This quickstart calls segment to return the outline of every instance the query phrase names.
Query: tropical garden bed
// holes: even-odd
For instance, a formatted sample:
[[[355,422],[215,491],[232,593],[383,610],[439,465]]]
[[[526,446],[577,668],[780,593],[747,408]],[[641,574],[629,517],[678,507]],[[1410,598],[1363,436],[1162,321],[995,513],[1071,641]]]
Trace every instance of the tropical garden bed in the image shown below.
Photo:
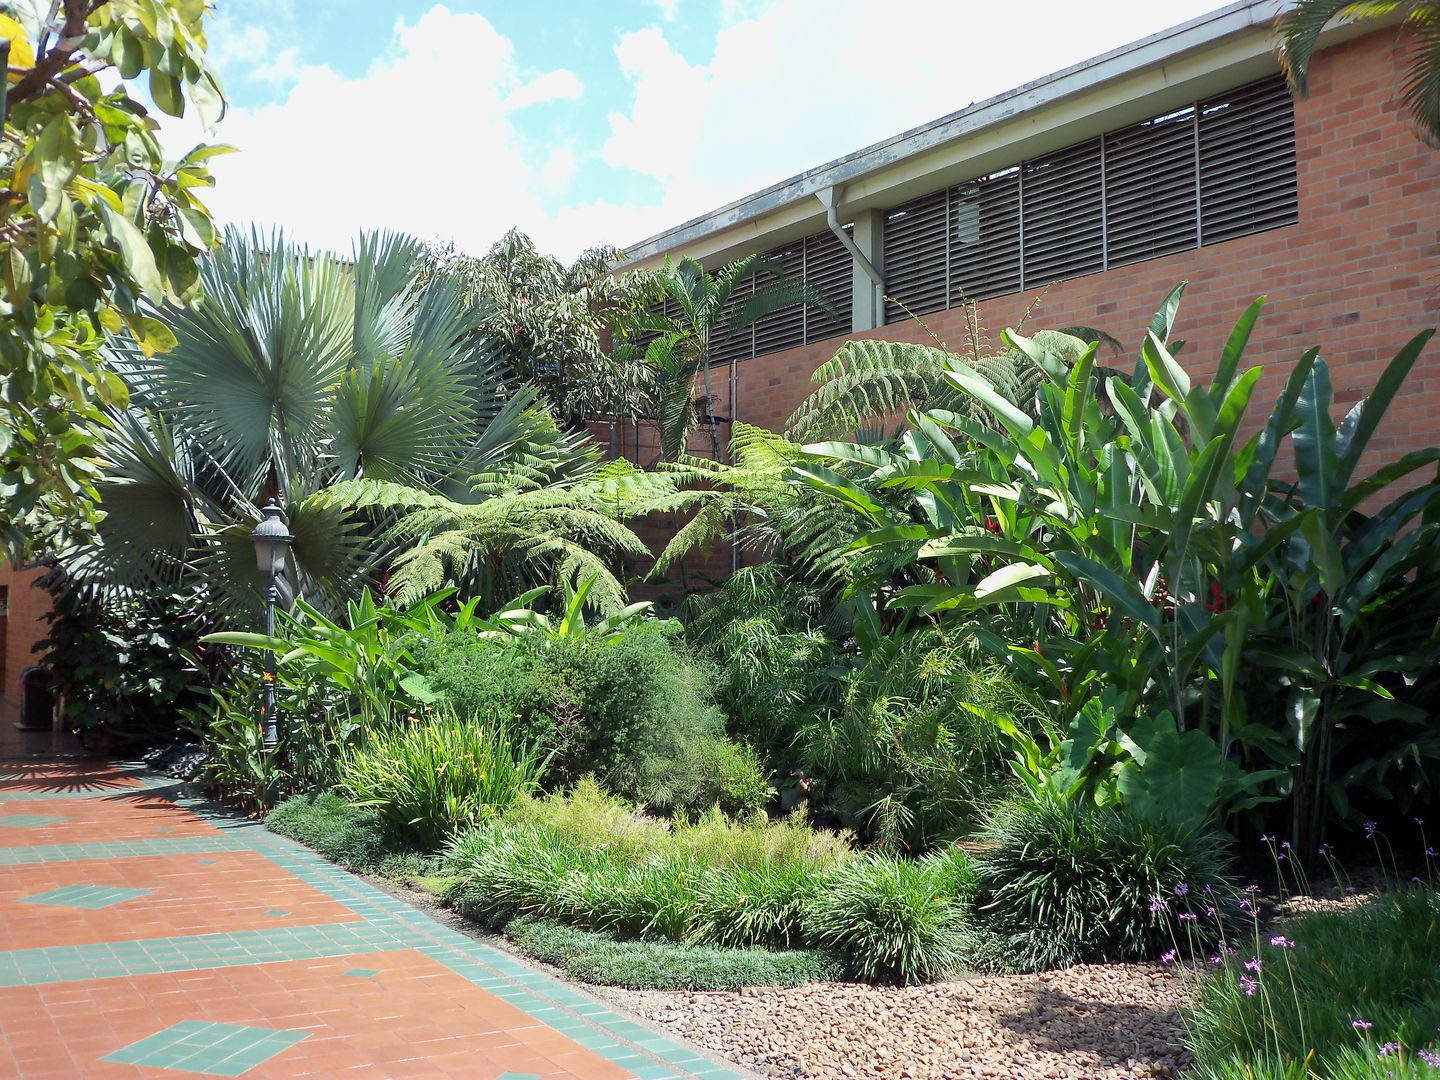
[[[1129,371],[1108,367],[1107,335],[1011,331],[990,351],[975,315],[967,349],[852,341],[816,372],[816,389],[780,434],[737,425],[727,454],[686,453],[706,407],[694,397],[728,292],[770,267],[751,259],[712,276],[690,262],[618,284],[596,262],[552,266],[514,237],[487,260],[457,265],[400,238],[363,240],[348,267],[232,234],[202,271],[206,308],[162,312],[176,347],[153,356],[115,346],[131,392],[98,487],[106,517],[50,579],[59,602],[50,645],[76,722],[120,735],[145,725],[191,731],[219,794],[354,870],[422,883],[477,927],[772,1075],[1137,1075],[1185,1069],[1198,1078],[1423,1075],[1435,1047],[1434,862],[1421,824],[1440,760],[1432,704],[1440,698],[1440,452],[1417,453],[1361,471],[1361,459],[1429,337],[1405,345],[1366,400],[1336,422],[1325,363],[1313,352],[1296,362],[1268,416],[1247,418],[1262,373],[1243,359],[1261,304],[1246,310],[1202,383],[1177,358],[1178,289],[1165,298]],[[257,505],[278,500],[294,537],[275,634],[256,634],[263,588],[247,547]],[[607,461],[575,420],[598,401],[655,423],[662,456],[649,464]],[[1274,905],[1324,877],[1348,893],[1361,863],[1387,882],[1367,905],[1281,923]],[[750,564],[702,589],[685,568],[698,547],[733,537]],[[696,585],[673,619],[629,598],[642,572]],[[744,317],[817,296],[784,279],[757,289]],[[280,742],[266,747],[253,707],[273,663]],[[560,388],[544,351],[558,339],[587,359]],[[648,517],[674,537],[652,562],[632,527]]]

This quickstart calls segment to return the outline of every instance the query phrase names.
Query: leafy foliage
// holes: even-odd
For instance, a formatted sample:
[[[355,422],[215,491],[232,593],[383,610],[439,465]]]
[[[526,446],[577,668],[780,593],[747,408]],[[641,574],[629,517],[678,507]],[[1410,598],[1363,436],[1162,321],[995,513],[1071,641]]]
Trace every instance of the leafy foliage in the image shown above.
[[[186,711],[205,698],[211,673],[200,658],[198,639],[215,617],[201,595],[153,595],[101,597],[74,588],[61,572],[50,572],[40,580],[51,599],[48,634],[35,648],[44,655],[36,659],[51,670],[55,691],[64,698],[66,723],[94,736],[144,740],[175,738]]]
[[[1244,350],[1261,309],[1259,300],[1244,313],[1226,342],[1211,385],[1194,383],[1168,346],[1182,288],[1175,289],[1153,319],[1133,375],[1100,377],[1094,344],[1068,367],[1031,340],[1007,331],[1006,339],[1041,375],[1034,412],[1026,412],[982,372],[955,364],[943,376],[986,416],[939,408],[910,414],[912,428],[895,445],[829,443],[810,446],[794,477],[869,523],[852,541],[851,592],[869,596],[881,612],[913,612],[970,633],[1027,679],[1038,681],[1063,724],[1104,691],[1119,694],[1119,716],[1173,716],[1179,740],[1214,742],[1221,756],[1220,808],[1237,811],[1289,796],[1293,837],[1311,851],[1329,810],[1351,813],[1325,761],[1353,760],[1351,790],[1408,795],[1426,788],[1434,754],[1426,730],[1425,684],[1439,640],[1429,599],[1435,592],[1437,481],[1399,483],[1437,461],[1437,451],[1411,454],[1357,481],[1360,458],[1430,335],[1421,333],[1398,353],[1367,398],[1336,426],[1327,369],[1314,350],[1296,364],[1266,425],[1247,439],[1240,434],[1260,370],[1241,366]],[[1285,480],[1279,450],[1289,441],[1299,482]],[[1143,769],[1121,786],[1140,793]]]
[[[222,247],[203,263],[200,275],[207,299],[203,308],[164,307],[158,315],[176,343],[168,353],[148,356],[131,340],[115,339],[115,361],[132,395],[129,410],[115,415],[99,489],[105,516],[96,542],[66,556],[70,570],[89,581],[155,587],[199,578],[237,607],[258,606],[262,586],[247,537],[264,502],[278,499],[294,537],[285,591],[328,607],[353,596],[381,553],[372,532],[334,492],[344,480],[452,493],[468,499],[471,480],[520,463],[554,428],[530,391],[516,388],[504,366],[469,341],[474,316],[449,280],[419,281],[417,241],[393,235],[362,235],[349,264],[296,247],[277,235],[269,240],[228,230]]]
[[[802,279],[785,277],[780,261],[754,253],[711,273],[688,256],[673,264],[667,257],[665,266],[650,277],[658,299],[675,310],[674,315],[648,313],[618,320],[617,329],[623,339],[615,354],[622,362],[641,365],[647,376],[641,395],[640,414],[657,429],[661,462],[675,461],[688,452],[690,434],[702,420],[713,420],[715,399],[710,368],[712,347],[730,334],[748,327],[765,315],[800,303],[834,311],[831,303],[817,288]],[[758,280],[743,302],[729,312],[726,308],[737,289],[754,276]],[[711,422],[712,458],[721,457]],[[696,397],[696,378],[701,378],[703,394]],[[644,346],[637,339],[653,335]]]
[[[606,347],[609,325],[639,313],[657,298],[658,290],[647,274],[611,274],[623,253],[603,246],[585,251],[569,267],[538,251],[529,236],[511,229],[479,260],[456,252],[453,248],[431,249],[427,254],[433,268],[429,273],[458,280],[467,299],[481,312],[481,320],[474,333],[519,379],[535,387],[566,426],[577,430],[589,416],[633,414],[639,407],[648,376],[643,366]]]
[[[224,114],[225,102],[218,80],[205,66],[205,5],[171,0],[65,0],[47,5],[0,4],[0,66],[8,68],[0,159],[0,278],[0,373],[6,390],[0,396],[0,543],[12,557],[36,546],[83,538],[95,523],[95,443],[106,409],[123,405],[127,388],[106,366],[100,353],[105,333],[127,328],[146,351],[162,350],[174,343],[169,331],[148,313],[148,304],[190,305],[201,295],[195,259],[214,244],[214,229],[200,195],[211,182],[207,162],[225,148],[200,145],[175,162],[165,159],[156,125],[130,84],[146,74],[150,99],[162,113],[181,117],[188,103],[208,129]]]
[[[1078,963],[1153,960],[1174,943],[1185,948],[1213,947],[1225,924],[1237,912],[1237,899],[1223,840],[1214,832],[1178,825],[1166,818],[1148,819],[1125,809],[1044,799],[1004,807],[991,822],[986,837],[988,848],[978,862],[979,884],[975,905],[977,923],[989,937],[1000,966],[1022,971],[1044,970]],[[1170,907],[1198,913],[1215,909],[1194,922],[1194,939],[1177,944],[1171,932]]]
[[[547,761],[536,747],[515,744],[503,727],[489,727],[451,714],[369,730],[362,744],[341,758],[338,788],[358,806],[374,809],[402,834],[412,838],[423,851],[435,851],[454,831],[467,828],[498,814],[523,793],[537,789]]]
[[[1431,0],[1300,0],[1280,17],[1277,27],[1281,40],[1280,57],[1295,93],[1308,94],[1309,73],[1315,47],[1322,31],[1335,19],[1385,19],[1398,15],[1402,17],[1408,54],[1401,84],[1401,99],[1421,139],[1432,148],[1440,147],[1440,5]]]

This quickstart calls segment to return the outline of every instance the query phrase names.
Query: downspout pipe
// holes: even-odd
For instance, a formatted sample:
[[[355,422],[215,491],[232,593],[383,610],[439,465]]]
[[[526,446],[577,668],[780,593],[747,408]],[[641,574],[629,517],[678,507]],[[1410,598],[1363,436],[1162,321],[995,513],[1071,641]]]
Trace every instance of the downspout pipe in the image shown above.
[[[880,272],[855,242],[853,238],[841,227],[838,216],[838,207],[843,189],[832,186],[818,190],[815,194],[825,208],[827,226],[857,262],[875,286],[878,295],[883,296],[884,288],[884,279]]]

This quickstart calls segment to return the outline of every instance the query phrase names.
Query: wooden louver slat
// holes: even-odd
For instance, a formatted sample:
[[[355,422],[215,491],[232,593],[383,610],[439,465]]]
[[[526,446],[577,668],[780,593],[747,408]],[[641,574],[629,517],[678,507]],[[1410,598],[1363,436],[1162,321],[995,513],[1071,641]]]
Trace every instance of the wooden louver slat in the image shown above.
[[[1081,276],[1104,268],[1101,140],[1097,138],[1022,164],[1023,232],[1023,288],[1037,288],[1063,278]]]
[[[1283,77],[1275,76],[1198,104],[1198,131],[1201,221],[1201,243],[1210,244],[1294,223],[1298,220],[1298,189],[1295,158],[1293,104]]]
[[[906,309],[919,316],[946,307],[948,292],[948,191],[940,191],[913,201],[887,213],[883,241],[886,293],[895,300],[886,300],[886,323],[906,318]]]

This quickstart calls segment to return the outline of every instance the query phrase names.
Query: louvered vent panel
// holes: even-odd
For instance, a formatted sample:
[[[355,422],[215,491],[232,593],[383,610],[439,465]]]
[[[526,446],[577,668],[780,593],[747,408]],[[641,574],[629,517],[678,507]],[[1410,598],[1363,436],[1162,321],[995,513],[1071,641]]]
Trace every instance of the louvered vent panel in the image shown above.
[[[1178,112],[1105,135],[1105,183],[1107,266],[1118,266],[1198,246],[1195,188],[1196,164],[1195,109],[1190,107]]]
[[[754,325],[754,355],[763,355],[799,346],[804,343],[805,327],[804,305],[796,303],[788,305],[757,320]],[[769,258],[781,267],[784,278],[799,280],[804,274],[804,240],[797,240],[793,244],[767,253]],[[779,278],[765,271],[759,271],[752,279],[755,287],[762,289]]]
[[[950,286],[952,294],[949,307],[968,300],[981,300],[1018,290],[1021,285],[1020,258],[1020,168],[1013,167],[958,186],[951,194]]]
[[[852,257],[839,238],[828,230],[805,239],[805,277],[809,284],[820,292],[834,307],[834,316],[817,307],[807,306],[804,310],[806,343],[850,332],[852,324],[854,262]],[[853,225],[845,225],[846,232],[853,232]]]
[[[1208,244],[1294,223],[1299,219],[1294,137],[1293,101],[1284,79],[1277,75],[1199,104],[1201,243]]]
[[[710,344],[710,359],[712,365],[726,363],[736,360],[747,359],[754,356],[754,326],[748,326],[731,332],[731,323],[738,309],[755,290],[755,275],[750,275],[736,285],[722,310],[721,314],[712,330]]]
[[[1101,141],[1097,138],[1022,164],[1023,248],[1023,287],[1030,290],[1062,279],[1084,275],[1103,268],[1101,176]]]
[[[941,191],[914,201],[887,213],[883,243],[886,293],[900,302],[886,301],[886,322],[895,322],[907,317],[905,308],[918,315],[946,308],[947,297],[947,258],[948,192]]]

